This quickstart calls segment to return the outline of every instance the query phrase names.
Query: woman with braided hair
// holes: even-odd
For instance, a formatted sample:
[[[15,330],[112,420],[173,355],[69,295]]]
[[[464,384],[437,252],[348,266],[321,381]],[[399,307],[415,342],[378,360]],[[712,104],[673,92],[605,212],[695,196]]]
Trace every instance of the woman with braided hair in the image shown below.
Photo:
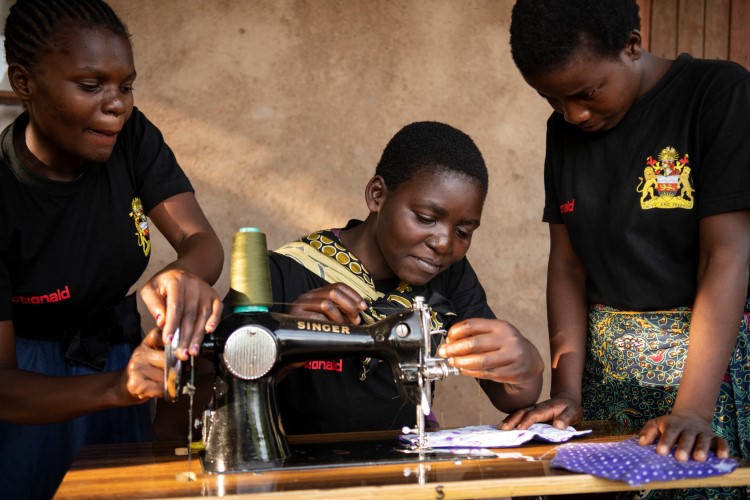
[[[136,75],[129,35],[124,24],[102,0],[20,0],[11,7],[4,33],[10,84],[26,110],[0,136],[0,422],[0,483],[7,498],[50,498],[82,445],[151,440],[150,398],[162,396],[164,357],[160,347],[180,332],[176,355],[183,361],[196,354],[204,333],[217,327],[222,305],[212,286],[223,265],[223,248],[195,199],[192,186],[156,127],[133,104],[133,85]],[[138,293],[158,326],[143,338],[135,296],[127,293],[145,270],[151,253],[149,218],[178,253],[175,260],[155,274]]]

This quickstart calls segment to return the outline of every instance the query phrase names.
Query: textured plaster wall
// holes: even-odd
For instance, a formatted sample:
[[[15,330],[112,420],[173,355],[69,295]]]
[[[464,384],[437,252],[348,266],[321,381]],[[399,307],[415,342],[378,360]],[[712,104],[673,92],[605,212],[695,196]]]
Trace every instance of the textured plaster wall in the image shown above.
[[[544,126],[550,109],[523,81],[511,61],[507,33],[512,0],[312,1],[266,0],[110,0],[133,34],[137,72],[136,103],[159,127],[194,184],[198,198],[224,244],[228,262],[232,235],[241,226],[256,226],[265,232],[271,249],[312,230],[343,225],[350,217],[365,217],[363,190],[386,143],[404,124],[420,120],[439,120],[456,126],[474,137],[490,168],[490,193],[469,256],[484,284],[496,314],[518,326],[548,359],[544,297],[545,270],[548,251],[546,225],[542,223]],[[465,376],[438,383],[436,410],[443,426],[497,422],[501,417],[473,381]],[[152,272],[174,256],[172,250],[162,237],[155,235]],[[228,265],[216,286],[222,297],[230,286]]]

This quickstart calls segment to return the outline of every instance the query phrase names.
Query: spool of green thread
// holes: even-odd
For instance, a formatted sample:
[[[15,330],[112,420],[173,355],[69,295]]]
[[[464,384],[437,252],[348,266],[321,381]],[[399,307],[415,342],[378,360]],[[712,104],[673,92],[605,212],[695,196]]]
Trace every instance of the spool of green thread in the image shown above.
[[[229,303],[233,308],[235,312],[266,312],[273,301],[271,287],[270,272],[268,262],[266,237],[258,228],[246,227],[236,232],[233,239],[230,268],[230,298]]]

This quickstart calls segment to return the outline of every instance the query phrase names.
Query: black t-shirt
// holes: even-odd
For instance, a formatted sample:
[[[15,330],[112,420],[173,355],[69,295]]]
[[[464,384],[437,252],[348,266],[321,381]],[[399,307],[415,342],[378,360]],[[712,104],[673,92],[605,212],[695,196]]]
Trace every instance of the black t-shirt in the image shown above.
[[[750,206],[750,72],[732,62],[699,60],[683,54],[655,87],[637,100],[619,125],[609,131],[591,134],[565,122],[560,114],[554,113],[548,122],[545,174],[546,202],[543,221],[566,225],[574,249],[587,270],[587,292],[589,301],[628,310],[654,310],[692,305],[696,290],[698,251],[698,223],[701,218]]]
[[[354,357],[326,363],[313,362],[290,373],[277,385],[277,399],[285,431],[290,434],[345,432],[392,429],[399,429],[406,425],[413,427],[416,422],[416,407],[402,400],[394,381],[391,368],[387,362],[381,360],[369,370],[364,381],[359,380],[363,367],[361,359]],[[428,286],[449,300],[457,314],[446,327],[460,320],[471,318],[496,318],[488,305],[484,290],[468,261],[464,258],[430,281]],[[269,251],[269,261],[274,303],[283,304],[274,308],[278,312],[287,312],[288,305],[304,292],[325,286],[327,282],[290,258]],[[398,284],[396,280],[375,283],[377,291],[385,292],[393,290]]]
[[[135,107],[117,140],[111,158],[103,163],[85,164],[80,176],[72,182],[56,182],[39,177],[26,168],[22,162],[38,161],[26,149],[23,135],[29,117],[24,113],[3,132],[0,141],[2,158],[0,164],[0,320],[13,320],[17,335],[57,339],[64,328],[77,326],[102,313],[123,299],[130,287],[139,279],[149,260],[150,244],[146,215],[156,205],[177,194],[193,190],[158,129]]]

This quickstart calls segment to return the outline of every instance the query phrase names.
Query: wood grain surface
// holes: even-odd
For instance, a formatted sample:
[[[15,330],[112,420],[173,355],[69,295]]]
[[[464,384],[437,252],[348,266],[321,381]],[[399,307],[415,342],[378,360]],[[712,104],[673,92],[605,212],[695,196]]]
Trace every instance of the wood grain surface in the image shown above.
[[[55,498],[60,499],[130,499],[220,497],[232,495],[242,498],[328,499],[335,498],[398,498],[404,500],[422,498],[492,498],[514,496],[592,492],[606,492],[636,489],[623,482],[607,480],[549,467],[556,446],[548,444],[525,444],[520,447],[497,450],[499,457],[421,461],[416,457],[408,462],[328,467],[308,467],[300,469],[218,474],[203,474],[198,457],[192,459],[193,481],[186,481],[187,457],[175,455],[175,448],[185,448],[185,443],[145,443],[141,444],[86,447],[65,478]],[[727,475],[701,479],[651,483],[649,488],[669,488],[695,486],[737,486],[750,484],[750,464],[743,463],[738,469]],[[390,432],[307,436],[290,436],[290,444],[293,448],[308,443],[331,443],[331,447],[343,442],[381,440],[395,435]],[[588,437],[576,438],[574,442],[612,442],[632,437],[630,433],[617,431],[597,423],[590,426],[595,431]]]

